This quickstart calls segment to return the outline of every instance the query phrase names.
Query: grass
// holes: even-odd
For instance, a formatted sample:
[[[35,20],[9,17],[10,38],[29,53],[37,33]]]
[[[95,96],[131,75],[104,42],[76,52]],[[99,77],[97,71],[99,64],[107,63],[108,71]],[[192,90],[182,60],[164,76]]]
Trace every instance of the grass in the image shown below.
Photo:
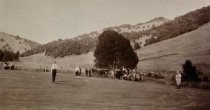
[[[146,110],[152,110],[156,109],[160,110],[177,109],[182,110],[199,108],[203,110],[209,110],[210,106],[209,91],[201,90],[194,89],[182,88],[178,90],[175,87],[166,85],[147,82],[136,82],[102,78],[82,77],[74,77],[72,73],[58,73],[55,84],[51,82],[51,74],[42,72],[15,71],[10,71],[0,70],[0,110],[55,110],[59,109],[64,110],[71,110],[69,109],[78,110],[99,110],[137,110],[141,109]]]

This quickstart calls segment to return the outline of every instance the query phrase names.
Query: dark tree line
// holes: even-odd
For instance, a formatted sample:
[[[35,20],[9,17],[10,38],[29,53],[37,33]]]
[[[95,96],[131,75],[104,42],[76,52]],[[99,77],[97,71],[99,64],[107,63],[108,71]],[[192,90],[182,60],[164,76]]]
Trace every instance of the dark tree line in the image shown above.
[[[5,50],[0,50],[0,61],[12,61],[19,60],[19,50],[18,52],[14,52]]]
[[[89,52],[90,51],[95,47],[97,40],[97,38],[93,38],[86,36],[80,36],[80,38],[76,39],[68,39],[64,40],[58,39],[60,40],[55,41],[42,45],[38,46],[35,48],[31,50],[29,50],[23,53],[21,56],[29,56],[31,55],[45,52],[45,55],[53,57],[63,57],[73,55],[78,55]]]

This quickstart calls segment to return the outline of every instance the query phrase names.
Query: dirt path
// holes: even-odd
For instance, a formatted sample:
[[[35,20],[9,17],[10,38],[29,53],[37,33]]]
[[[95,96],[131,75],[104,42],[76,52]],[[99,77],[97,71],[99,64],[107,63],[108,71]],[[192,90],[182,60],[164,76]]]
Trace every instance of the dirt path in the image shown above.
[[[51,74],[49,73],[32,72],[18,71],[6,71],[0,70],[0,110],[84,110],[82,109],[90,110],[200,110],[210,110],[210,91],[183,88],[179,90],[175,89],[175,87],[164,85],[145,82],[134,82],[118,80],[111,79],[93,78],[87,78],[83,77],[77,78],[71,74],[63,73],[57,76],[56,83],[51,83]]]

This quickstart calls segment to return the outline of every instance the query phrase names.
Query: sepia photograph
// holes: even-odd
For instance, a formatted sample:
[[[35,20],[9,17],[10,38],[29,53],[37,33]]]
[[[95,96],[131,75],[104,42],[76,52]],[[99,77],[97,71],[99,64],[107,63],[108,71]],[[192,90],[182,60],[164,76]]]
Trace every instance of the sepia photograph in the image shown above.
[[[0,110],[210,110],[210,4],[210,0],[0,0],[0,106]]]

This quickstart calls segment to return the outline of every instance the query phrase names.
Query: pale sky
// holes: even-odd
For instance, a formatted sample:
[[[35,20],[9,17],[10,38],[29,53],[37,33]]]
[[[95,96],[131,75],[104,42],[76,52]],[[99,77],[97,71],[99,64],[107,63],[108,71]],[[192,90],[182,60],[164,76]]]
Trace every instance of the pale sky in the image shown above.
[[[163,17],[167,18],[172,19],[177,16],[179,16],[191,11],[210,5],[210,0],[0,0],[0,32],[3,32],[14,35],[18,35],[21,37],[29,39],[39,43],[46,43],[60,38],[63,39],[76,37],[77,35],[90,32],[99,30],[106,27],[124,24],[135,24],[147,21],[156,17]]]

